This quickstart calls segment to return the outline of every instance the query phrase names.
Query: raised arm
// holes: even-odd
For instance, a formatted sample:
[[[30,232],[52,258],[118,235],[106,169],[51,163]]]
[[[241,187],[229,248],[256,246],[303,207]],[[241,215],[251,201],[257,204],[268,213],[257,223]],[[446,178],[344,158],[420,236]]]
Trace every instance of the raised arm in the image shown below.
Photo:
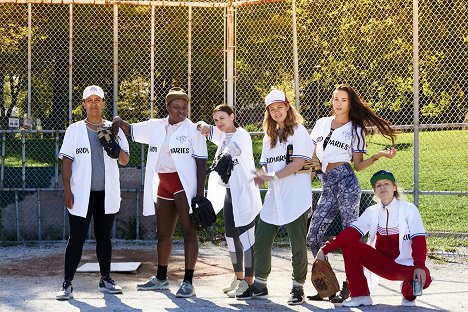
[[[112,131],[114,134],[118,134],[119,130],[119,128],[122,129],[122,130],[126,136],[130,136],[131,132],[131,126],[127,121],[123,120],[118,116],[115,116],[113,119],[112,127]],[[119,159],[120,161],[120,156]]]

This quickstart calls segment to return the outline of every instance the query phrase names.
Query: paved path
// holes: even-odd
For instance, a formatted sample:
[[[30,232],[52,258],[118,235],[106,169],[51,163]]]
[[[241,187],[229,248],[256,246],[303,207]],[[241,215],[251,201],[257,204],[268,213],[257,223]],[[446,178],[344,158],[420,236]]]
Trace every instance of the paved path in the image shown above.
[[[197,296],[189,299],[181,299],[174,297],[180,281],[172,281],[169,292],[136,291],[136,284],[145,279],[139,274],[134,275],[114,274],[113,276],[125,290],[122,295],[103,295],[96,290],[97,273],[78,273],[74,280],[75,292],[75,299],[63,302],[56,301],[54,296],[61,282],[62,268],[49,268],[49,272],[37,272],[37,276],[25,276],[10,274],[0,274],[0,311],[84,311],[205,311],[322,311],[326,310],[353,311],[468,311],[467,297],[468,293],[468,263],[437,263],[433,261],[427,262],[434,278],[433,283],[418,300],[418,307],[408,308],[400,306],[399,283],[384,281],[373,296],[374,306],[357,309],[350,309],[334,305],[328,302],[317,302],[309,301],[299,306],[290,306],[286,304],[291,286],[290,274],[291,270],[288,249],[274,249],[273,267],[268,286],[270,295],[269,300],[258,300],[240,301],[229,298],[222,293],[221,288],[231,279],[232,275],[229,270],[229,261],[226,248],[203,246],[200,252],[200,259],[208,266],[215,266],[224,268],[215,275],[211,275],[206,272],[196,272],[197,277],[194,282]],[[8,265],[12,262],[24,261],[34,266],[34,254],[54,253],[63,254],[64,246],[42,251],[40,247],[35,247],[24,256],[19,252],[21,258],[15,257],[15,247],[0,248],[0,266]],[[331,255],[330,259],[340,281],[344,278],[342,259],[340,255]],[[305,289],[307,296],[316,293],[308,279]],[[182,256],[181,246],[175,246],[174,255]],[[134,248],[153,248],[138,246]],[[25,247],[19,247],[23,253]]]

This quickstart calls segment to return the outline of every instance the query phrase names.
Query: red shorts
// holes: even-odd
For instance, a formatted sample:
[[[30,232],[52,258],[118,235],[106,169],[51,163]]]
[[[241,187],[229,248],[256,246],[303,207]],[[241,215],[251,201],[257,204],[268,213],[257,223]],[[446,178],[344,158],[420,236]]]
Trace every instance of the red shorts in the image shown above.
[[[180,192],[184,191],[182,184],[180,180],[177,171],[172,173],[157,173],[159,177],[159,185],[157,191],[157,197],[167,200],[174,200],[174,195]]]

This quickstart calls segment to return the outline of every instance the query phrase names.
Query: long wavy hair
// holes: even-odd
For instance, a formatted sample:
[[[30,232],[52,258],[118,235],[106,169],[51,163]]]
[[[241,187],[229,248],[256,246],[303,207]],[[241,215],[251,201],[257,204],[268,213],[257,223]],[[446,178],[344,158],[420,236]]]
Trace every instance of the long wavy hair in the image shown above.
[[[285,104],[289,107],[285,121],[284,131],[279,132],[278,124],[274,120],[271,116],[267,106],[264,116],[263,127],[265,134],[269,137],[270,141],[270,148],[275,148],[279,138],[279,142],[286,142],[288,137],[294,134],[294,128],[299,124],[303,123],[303,118],[297,111],[294,106],[290,104],[286,97]]]
[[[213,109],[212,115],[213,114],[219,111],[227,113],[230,116],[232,114],[234,115],[234,119],[233,123],[236,128],[240,127],[240,125],[236,122],[235,118],[235,114],[233,108],[229,106],[226,104],[221,104],[217,106]]]
[[[357,126],[361,127],[361,130],[364,134],[375,133],[375,131],[370,131],[365,127],[376,127],[378,131],[387,139],[391,140],[393,146],[396,138],[396,131],[390,126],[390,122],[379,116],[370,109],[367,103],[353,87],[347,84],[339,84],[336,88],[332,96],[332,104],[334,94],[338,91],[344,91],[348,94],[350,101],[349,117],[353,124],[353,130],[357,134]],[[362,143],[358,141],[358,147]],[[356,135],[357,139],[361,136]],[[362,142],[363,146],[364,142]]]

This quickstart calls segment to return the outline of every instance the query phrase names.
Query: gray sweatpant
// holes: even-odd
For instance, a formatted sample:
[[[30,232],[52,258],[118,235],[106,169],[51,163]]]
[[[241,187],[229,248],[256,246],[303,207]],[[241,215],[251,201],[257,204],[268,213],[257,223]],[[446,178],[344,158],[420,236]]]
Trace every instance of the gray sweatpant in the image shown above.
[[[350,164],[344,164],[333,169],[328,172],[318,175],[321,181],[323,192],[312,215],[307,237],[308,244],[311,248],[314,258],[319,249],[323,246],[325,233],[337,214],[340,213],[342,222],[343,229],[347,227],[359,217],[359,209],[361,194],[361,189],[357,178]]]

